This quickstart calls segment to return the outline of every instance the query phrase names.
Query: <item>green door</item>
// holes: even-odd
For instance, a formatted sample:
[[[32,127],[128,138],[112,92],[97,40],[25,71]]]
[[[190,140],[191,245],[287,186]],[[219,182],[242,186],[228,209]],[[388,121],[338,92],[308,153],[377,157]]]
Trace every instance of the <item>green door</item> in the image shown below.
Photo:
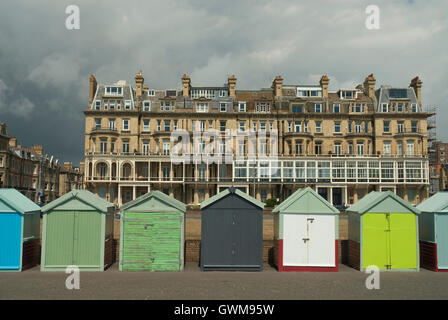
[[[179,214],[171,213],[125,213],[123,220],[123,238],[122,271],[137,271],[141,270],[154,271],[176,271],[180,270],[181,220]]]
[[[366,268],[371,265],[377,266],[380,269],[417,269],[417,253],[416,230],[416,219],[414,214],[396,213],[387,214],[379,213],[368,213],[363,215],[363,246],[362,250],[363,268]]]
[[[103,267],[104,262],[101,261],[101,247],[103,244],[101,240],[101,230],[102,214],[95,211],[75,211],[74,252],[74,264],[81,268],[92,268]]]
[[[73,264],[74,240],[73,233],[74,235],[74,219],[75,213],[71,211],[52,211],[46,215],[46,229],[45,252],[45,267],[55,268],[68,266]]]
[[[414,214],[410,213],[406,214],[402,213],[392,213],[390,216],[390,235],[391,265],[392,269],[417,269],[417,247],[416,224],[416,218]]]
[[[367,213],[362,216],[363,233],[362,234],[362,268],[364,269],[372,265],[376,266],[380,269],[387,269],[389,264],[389,251],[388,222],[385,214]]]

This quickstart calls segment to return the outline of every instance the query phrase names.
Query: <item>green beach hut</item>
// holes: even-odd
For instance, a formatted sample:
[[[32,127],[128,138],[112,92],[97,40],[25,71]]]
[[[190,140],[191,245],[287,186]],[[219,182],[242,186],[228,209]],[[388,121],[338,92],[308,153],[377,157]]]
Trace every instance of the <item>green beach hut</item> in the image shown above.
[[[420,211],[398,196],[390,191],[373,191],[347,209],[349,228],[348,263],[351,267],[362,270],[374,265],[381,270],[419,270],[418,216]]]
[[[159,191],[154,190],[134,200],[127,203],[120,208],[121,216],[120,227],[120,256],[119,271],[182,271],[184,267],[184,247],[185,227],[184,222],[186,209],[186,205],[179,201]]]
[[[417,207],[422,213],[419,218],[420,257],[420,263],[422,267],[430,270],[448,272],[448,192],[438,192],[417,206]]]
[[[115,206],[90,192],[86,190],[74,190],[48,204],[42,208],[43,217],[41,271],[64,271],[67,266],[76,265],[82,271],[102,271],[113,263],[113,235]]]

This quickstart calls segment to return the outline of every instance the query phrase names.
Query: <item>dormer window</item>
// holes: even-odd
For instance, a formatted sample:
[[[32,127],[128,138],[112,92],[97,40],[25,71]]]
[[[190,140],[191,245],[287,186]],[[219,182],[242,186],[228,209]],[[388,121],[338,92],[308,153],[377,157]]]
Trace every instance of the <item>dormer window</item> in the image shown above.
[[[261,103],[257,102],[256,105],[256,111],[259,112],[269,112],[270,108],[270,104],[268,103]]]
[[[318,103],[320,104],[315,104],[315,112],[317,113],[321,113],[322,111],[322,104]]]
[[[386,103],[382,103],[382,111],[383,113],[387,113],[388,111],[388,104]]]
[[[117,95],[121,96],[123,93],[123,88],[120,86],[106,86],[105,89],[105,94],[108,95]]]
[[[143,101],[143,111],[150,111],[151,105],[151,101]]]
[[[115,102],[116,101],[112,100],[110,101],[109,102],[109,107],[111,110],[115,109]]]
[[[167,111],[174,110],[174,104],[170,103],[172,102],[166,101],[162,101],[161,104],[161,111],[164,112],[162,111]]]
[[[127,110],[131,109],[131,100],[125,100],[125,109]]]
[[[226,112],[227,110],[227,104],[225,103],[220,103],[220,112]]]
[[[176,95],[176,90],[166,90],[166,96],[173,97],[177,96]]]
[[[238,105],[238,111],[241,112],[246,112],[246,102],[239,102]]]
[[[352,90],[340,90],[340,98],[343,99],[355,99],[356,91]]]
[[[155,90],[148,90],[148,96],[155,96]]]
[[[108,110],[109,102],[110,101],[106,100],[104,102],[104,110]]]
[[[100,110],[101,106],[101,101],[100,100],[96,100],[95,103],[95,110]]]
[[[196,111],[199,112],[208,112],[208,103],[197,103],[196,107]]]
[[[322,95],[322,90],[321,88],[317,88],[309,87],[311,88],[302,87],[298,87],[296,92],[296,96],[299,97],[321,97]]]
[[[121,108],[121,100],[118,100],[117,103],[117,110],[120,110]]]
[[[224,90],[220,90],[219,93],[219,97],[226,97],[227,96],[227,92]]]
[[[411,106],[412,110],[411,108],[412,112],[417,112],[417,104],[413,103]]]

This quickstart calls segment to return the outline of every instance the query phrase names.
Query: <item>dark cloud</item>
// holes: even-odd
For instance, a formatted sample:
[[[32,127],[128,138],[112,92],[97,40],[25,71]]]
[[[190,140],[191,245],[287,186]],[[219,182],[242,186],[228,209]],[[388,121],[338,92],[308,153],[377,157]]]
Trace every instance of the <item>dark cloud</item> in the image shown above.
[[[365,76],[374,72],[378,85],[387,84],[406,87],[414,76],[419,75],[423,81],[423,103],[439,107],[438,120],[448,116],[444,103],[448,98],[444,79],[448,57],[446,39],[448,2],[441,0],[435,0],[430,3],[422,1],[376,1],[380,11],[380,30],[366,30],[365,25],[367,1],[354,0],[301,2],[293,1],[131,1],[29,1],[3,1],[0,6],[0,120],[7,123],[11,135],[15,135],[23,145],[43,144],[47,152],[53,154],[61,160],[79,162],[83,157],[84,118],[82,113],[88,103],[88,78],[93,72],[100,83],[122,80],[132,81],[137,70],[143,69],[146,84],[155,88],[180,88],[180,78],[183,73],[191,74],[193,85],[218,85],[224,83],[228,75],[235,74],[238,79],[237,88],[254,88],[269,87],[274,75],[282,75],[286,83],[315,83],[323,73],[330,77],[330,89],[352,87],[362,82]],[[70,31],[65,29],[65,7],[73,4],[79,6],[81,15],[81,29]],[[439,139],[448,139],[448,128],[438,126]]]

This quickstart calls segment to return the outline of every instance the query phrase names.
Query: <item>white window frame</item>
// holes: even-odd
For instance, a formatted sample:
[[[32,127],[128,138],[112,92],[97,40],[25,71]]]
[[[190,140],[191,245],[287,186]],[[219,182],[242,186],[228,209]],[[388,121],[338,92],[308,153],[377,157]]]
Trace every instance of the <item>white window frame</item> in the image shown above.
[[[241,132],[245,132],[246,130],[246,121],[239,121],[239,131]]]
[[[322,104],[320,103],[315,103],[314,109],[315,113],[322,113]],[[319,105],[319,110],[318,108]],[[318,110],[320,111],[317,111]]]
[[[341,121],[335,121],[334,124],[334,133],[341,133]],[[337,126],[339,130],[336,130]]]
[[[391,154],[391,143],[388,141],[384,141],[383,144],[383,155],[388,156],[392,155]]]
[[[144,100],[143,103],[143,111],[151,111],[151,101],[149,100]],[[148,106],[145,105],[148,104]]]
[[[220,112],[226,112],[227,110],[227,103],[223,102],[221,102],[220,105]],[[224,106],[224,111],[223,109]]]
[[[131,100],[125,100],[125,110],[130,110],[132,108],[132,104]]]
[[[122,131],[130,131],[130,119],[123,119],[123,127]],[[126,130],[126,125],[124,124],[127,124],[127,128]]]
[[[340,103],[333,103],[333,113],[337,113],[341,113],[341,107]],[[338,111],[336,112],[336,107],[338,107]]]
[[[241,101],[239,102],[238,103],[238,111],[241,112],[246,112],[246,102],[242,101]]]
[[[196,112],[203,113],[209,112],[208,111],[208,103],[206,102],[198,102],[196,105]]]
[[[155,96],[155,90],[148,90],[148,96]]]
[[[105,86],[105,95],[110,96],[122,96],[123,94],[123,86]],[[117,90],[117,92],[115,93],[112,92],[112,88],[118,89]]]
[[[386,113],[388,112],[388,104],[386,103],[382,103],[382,105],[381,112]]]
[[[322,122],[320,121],[316,121],[315,124],[315,132],[318,133],[322,133]]]
[[[101,110],[101,100],[95,100],[94,105],[94,110]]]
[[[143,122],[143,132],[149,132],[150,130],[150,120],[146,119],[144,119]],[[148,122],[147,126],[146,124],[145,126],[145,122]]]

